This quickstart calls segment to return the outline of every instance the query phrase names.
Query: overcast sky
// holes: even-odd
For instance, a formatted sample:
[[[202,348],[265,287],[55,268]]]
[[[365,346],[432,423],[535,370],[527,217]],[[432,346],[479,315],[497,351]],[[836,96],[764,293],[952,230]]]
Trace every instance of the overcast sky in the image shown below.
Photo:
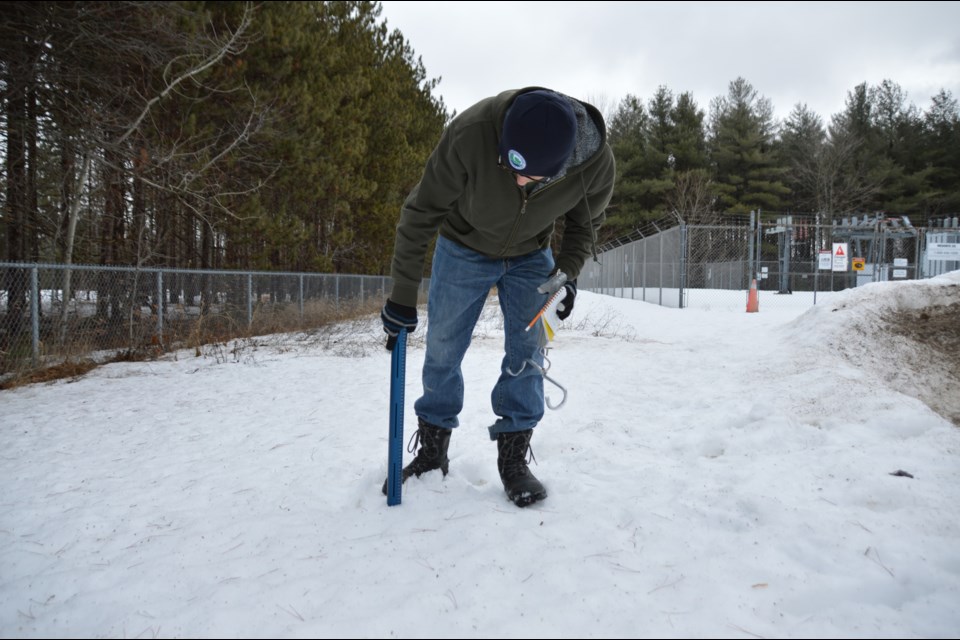
[[[442,77],[438,90],[450,110],[461,111],[480,99],[506,89],[538,84],[592,102],[606,112],[629,93],[647,100],[663,84],[676,94],[689,91],[706,112],[713,97],[726,95],[729,83],[740,75],[772,102],[777,116],[783,118],[802,101],[826,120],[843,109],[848,92],[863,81],[872,86],[890,78],[908,92],[908,100],[926,111],[933,95],[943,87],[960,99],[960,2],[564,2],[416,2],[384,1],[382,17],[391,29],[400,29],[432,78]]]

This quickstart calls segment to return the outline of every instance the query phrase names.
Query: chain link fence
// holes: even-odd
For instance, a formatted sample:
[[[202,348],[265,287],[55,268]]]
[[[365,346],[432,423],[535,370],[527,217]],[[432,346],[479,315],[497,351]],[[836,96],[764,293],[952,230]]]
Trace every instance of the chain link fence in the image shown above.
[[[577,281],[581,289],[678,308],[695,307],[745,308],[749,289],[754,278],[766,307],[811,305],[823,300],[834,292],[878,281],[927,278],[960,268],[960,227],[956,218],[946,218],[940,227],[914,228],[905,217],[866,216],[842,219],[832,224],[823,224],[814,217],[788,216],[774,222],[767,221],[736,225],[684,225],[678,218],[672,228],[654,225],[646,232],[640,231],[602,247],[597,261],[586,264]]]
[[[330,274],[209,271],[73,265],[0,263],[0,375],[26,371],[54,364],[69,358],[84,358],[120,352],[147,354],[171,347],[194,346],[240,337],[314,328],[364,312],[372,312],[382,304],[392,283],[390,277]],[[427,280],[420,291],[426,291]]]
[[[0,376],[40,368],[72,358],[109,357],[121,352],[143,355],[174,347],[196,346],[232,338],[314,328],[379,308],[392,282],[387,276],[191,270],[75,265],[0,263]],[[815,304],[836,291],[877,281],[930,277],[960,268],[960,227],[956,218],[944,220],[939,227],[913,228],[906,218],[849,218],[830,225],[797,216],[770,222],[735,225],[684,225],[680,219],[636,233],[601,248],[598,262],[589,262],[578,277],[579,288],[678,308],[697,307],[744,309],[751,283],[755,277],[765,308]],[[837,245],[847,254],[838,269]],[[425,296],[427,279],[420,290]]]
[[[665,230],[646,237],[630,240],[601,252],[598,260],[586,263],[578,278],[578,288],[594,291],[610,295],[635,299],[671,307],[679,307],[685,279],[683,252],[685,227],[681,226]]]

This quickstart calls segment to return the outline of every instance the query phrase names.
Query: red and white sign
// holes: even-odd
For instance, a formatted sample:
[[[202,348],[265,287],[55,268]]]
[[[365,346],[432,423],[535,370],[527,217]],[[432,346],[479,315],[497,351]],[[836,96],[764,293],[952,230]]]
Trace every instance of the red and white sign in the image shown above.
[[[840,271],[844,272],[848,270],[848,260],[849,250],[848,243],[833,243],[833,249],[832,254],[833,258],[832,269],[834,271]]]

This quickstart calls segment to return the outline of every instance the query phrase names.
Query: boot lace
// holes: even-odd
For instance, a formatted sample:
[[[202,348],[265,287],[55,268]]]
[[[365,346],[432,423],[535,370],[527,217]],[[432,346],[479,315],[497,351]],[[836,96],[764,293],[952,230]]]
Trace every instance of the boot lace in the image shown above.
[[[536,465],[536,459],[531,445],[527,443],[523,452],[518,455],[514,455],[515,447],[505,448],[503,455],[503,476],[507,478],[513,478],[525,476],[529,473],[528,465],[532,462]]]
[[[407,452],[411,453],[415,453],[420,439],[420,429],[418,428],[412,435],[408,443],[407,448]]]

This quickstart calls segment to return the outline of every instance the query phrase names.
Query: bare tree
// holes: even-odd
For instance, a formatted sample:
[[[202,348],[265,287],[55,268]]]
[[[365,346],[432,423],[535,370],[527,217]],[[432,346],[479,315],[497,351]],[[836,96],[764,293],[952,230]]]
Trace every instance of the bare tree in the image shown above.
[[[179,205],[202,217],[210,210],[229,217],[231,196],[257,189],[260,183],[237,185],[223,179],[225,165],[254,162],[249,146],[266,112],[238,74],[230,72],[230,61],[241,56],[249,42],[254,9],[252,3],[218,5],[209,12],[213,18],[177,2],[91,2],[84,3],[14,2],[0,25],[0,68],[4,73],[4,115],[15,127],[6,160],[14,179],[8,180],[7,221],[13,229],[11,259],[26,259],[25,235],[31,203],[36,203],[37,139],[46,141],[48,155],[59,158],[59,220],[50,225],[59,230],[58,246],[74,247],[69,216],[81,213],[73,201],[115,199],[117,220],[103,224],[106,255],[114,235],[107,227],[119,229],[133,199],[135,221],[130,238],[149,236],[135,231],[146,227],[148,191],[168,192]],[[81,158],[89,158],[91,180],[76,180]],[[130,252],[142,260],[150,248],[138,245]],[[221,103],[216,120],[210,118],[205,109]],[[125,250],[115,258],[130,260]],[[197,119],[202,105],[204,118]]]
[[[674,189],[666,195],[669,208],[677,212],[687,224],[716,224],[721,216],[714,207],[717,195],[707,171],[702,169],[698,169],[676,173]]]
[[[188,225],[158,224],[157,219],[189,212],[211,230],[217,221],[234,215],[230,204],[240,194],[258,189],[259,181],[230,180],[230,169],[258,162],[251,143],[267,112],[233,68],[251,40],[253,3],[223,3],[201,13],[181,3],[92,1],[83,3],[11,2],[0,22],[0,76],[3,91],[2,116],[8,124],[6,200],[7,259],[40,260],[39,231],[42,224],[54,230],[51,249],[64,264],[74,264],[78,247],[84,247],[86,261],[98,256],[100,263],[146,263],[154,257],[165,234]],[[103,293],[98,298],[98,312],[115,322],[130,318],[136,295]],[[73,282],[71,270],[66,269],[62,281],[61,339],[65,333]],[[45,189],[60,200],[43,215],[38,214],[38,179],[48,180]],[[13,282],[10,304],[16,318],[22,315],[25,288]],[[97,241],[80,244],[75,239],[80,229],[99,232]],[[171,204],[179,211],[159,210]]]
[[[869,172],[858,160],[860,155],[861,143],[852,136],[845,135],[836,137],[802,160],[794,164],[793,175],[796,182],[813,195],[815,210],[826,215],[829,219],[836,215],[863,210],[881,189],[882,181],[878,176]]]

